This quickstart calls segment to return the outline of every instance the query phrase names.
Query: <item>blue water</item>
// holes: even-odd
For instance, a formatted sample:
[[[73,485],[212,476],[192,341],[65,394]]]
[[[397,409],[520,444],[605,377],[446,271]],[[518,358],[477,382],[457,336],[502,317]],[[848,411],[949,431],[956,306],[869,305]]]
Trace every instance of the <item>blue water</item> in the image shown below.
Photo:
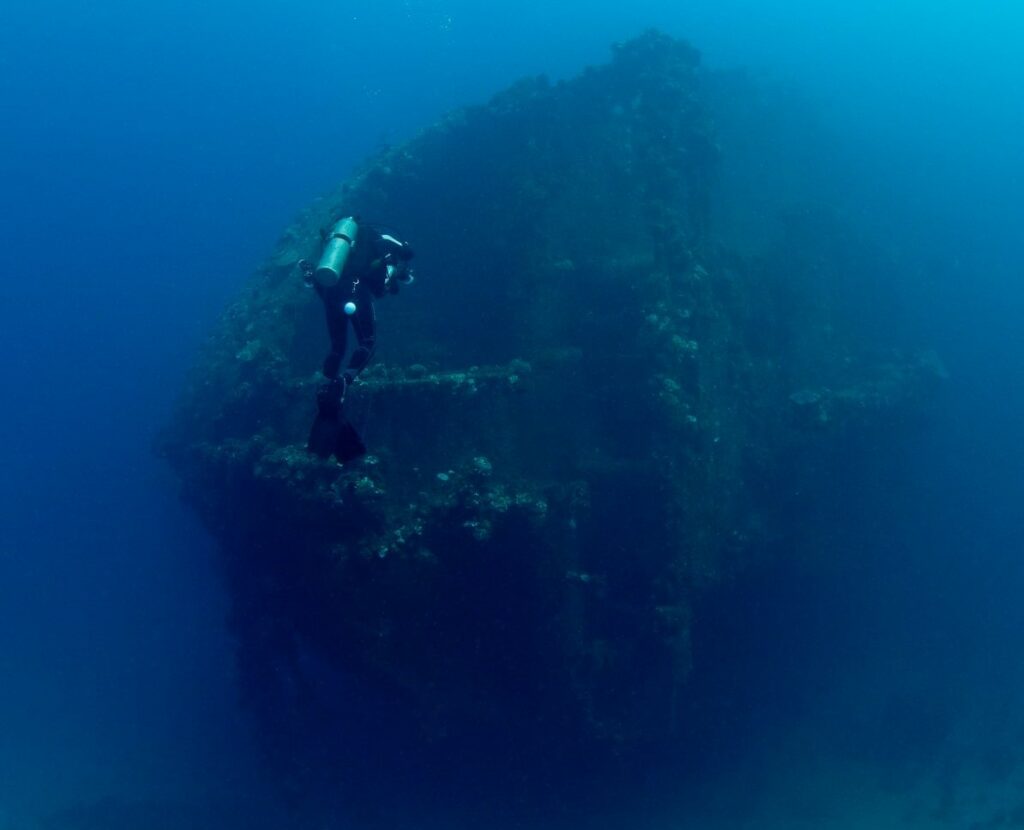
[[[925,826],[906,789],[879,793],[850,770],[892,763],[892,778],[909,777],[907,758],[934,757],[950,798],[1021,807],[1011,794],[1024,771],[1024,719],[1014,710],[1024,688],[1021,542],[1024,266],[1024,9],[1016,2],[742,2],[523,3],[411,0],[371,4],[234,2],[8,2],[0,10],[0,335],[3,344],[0,479],[0,829],[26,827],[60,811],[107,804],[217,805],[240,817],[249,807],[271,816],[278,807],[261,777],[232,685],[231,653],[211,542],[176,497],[175,483],[150,447],[204,333],[295,213],[381,143],[401,140],[454,106],[479,101],[525,74],[563,77],[607,58],[609,44],[654,26],[693,42],[712,68],[748,67],[763,82],[797,92],[843,148],[841,169],[827,169],[821,191],[839,192],[845,214],[885,242],[904,270],[898,286],[908,340],[933,344],[952,374],[942,410],[929,430],[900,450],[907,480],[879,483],[879,492],[851,494],[851,514],[866,519],[864,569],[829,602],[804,597],[780,612],[779,631],[808,618],[829,632],[829,641],[772,678],[799,706],[763,705],[747,757],[725,764],[711,804],[728,803],[731,791],[757,794],[736,822],[768,826],[800,792],[819,826]],[[867,701],[897,691],[889,753],[850,739]],[[963,826],[964,809],[926,818],[943,826]],[[973,759],[998,755],[1000,776]]]

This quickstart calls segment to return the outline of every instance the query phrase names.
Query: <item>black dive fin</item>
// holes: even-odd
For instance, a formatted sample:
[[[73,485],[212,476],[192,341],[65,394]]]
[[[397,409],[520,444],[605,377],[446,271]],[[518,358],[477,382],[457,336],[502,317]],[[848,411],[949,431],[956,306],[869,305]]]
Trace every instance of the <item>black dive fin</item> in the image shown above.
[[[315,419],[311,428],[307,444],[308,450],[322,459],[326,459],[334,455],[340,463],[346,463],[362,456],[366,453],[366,447],[361,437],[353,426],[339,414],[327,414],[319,413]]]
[[[353,426],[345,418],[341,420],[336,436],[336,442],[334,448],[334,453],[338,461],[344,464],[360,457],[366,453],[367,449],[361,437]]]
[[[328,414],[318,413],[312,425],[307,444],[308,450],[322,459],[328,459],[335,451],[343,422],[339,413]]]

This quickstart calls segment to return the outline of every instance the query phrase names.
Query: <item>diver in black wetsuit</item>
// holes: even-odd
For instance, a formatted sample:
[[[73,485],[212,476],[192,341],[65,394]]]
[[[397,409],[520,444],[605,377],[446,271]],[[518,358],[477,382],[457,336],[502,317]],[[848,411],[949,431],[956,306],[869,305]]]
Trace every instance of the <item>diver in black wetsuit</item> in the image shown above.
[[[338,221],[329,232],[324,232],[324,249],[316,269],[304,260],[299,263],[308,284],[314,286],[324,305],[331,347],[321,369],[326,380],[317,391],[318,413],[310,434],[308,445],[310,451],[323,458],[333,455],[343,463],[365,454],[365,447],[359,435],[343,416],[342,405],[348,388],[372,359],[376,340],[376,328],[373,300],[411,283],[414,279],[409,265],[413,255],[412,248],[394,236],[352,218]],[[342,367],[348,343],[348,328],[350,321],[356,337],[356,345],[342,373]]]

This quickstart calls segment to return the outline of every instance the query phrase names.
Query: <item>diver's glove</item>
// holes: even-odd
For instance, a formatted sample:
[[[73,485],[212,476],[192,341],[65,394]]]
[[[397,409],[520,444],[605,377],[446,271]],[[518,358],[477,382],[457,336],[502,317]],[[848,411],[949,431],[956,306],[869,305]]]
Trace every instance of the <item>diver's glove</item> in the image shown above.
[[[316,398],[318,409],[321,415],[330,417],[337,416],[340,412],[348,383],[345,377],[333,379],[321,385],[318,389]]]

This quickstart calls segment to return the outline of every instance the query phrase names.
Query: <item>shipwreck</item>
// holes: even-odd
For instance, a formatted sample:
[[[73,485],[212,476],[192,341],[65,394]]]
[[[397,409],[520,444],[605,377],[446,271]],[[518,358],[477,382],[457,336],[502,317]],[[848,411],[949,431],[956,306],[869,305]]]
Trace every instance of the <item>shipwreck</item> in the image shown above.
[[[374,788],[368,768],[392,770],[387,780],[409,782],[413,769],[461,782],[558,780],[559,769],[621,769],[638,759],[684,755],[694,719],[703,717],[690,692],[702,668],[694,646],[705,599],[766,558],[794,555],[813,495],[844,474],[840,457],[859,441],[895,441],[918,424],[942,375],[937,360],[865,329],[849,298],[862,296],[828,221],[806,215],[783,221],[759,251],[744,250],[716,225],[732,163],[721,103],[725,90],[686,42],[650,33],[615,48],[611,62],[563,82],[528,79],[480,105],[453,113],[400,146],[384,148],[296,220],[209,337],[160,444],[188,499],[219,543],[237,647],[239,684],[267,754],[300,789],[355,778]],[[418,283],[379,304],[380,351],[346,404],[370,448],[368,457],[345,467],[314,458],[304,449],[326,340],[320,307],[297,275],[297,262],[318,256],[320,229],[351,213],[398,227],[417,248]]]

